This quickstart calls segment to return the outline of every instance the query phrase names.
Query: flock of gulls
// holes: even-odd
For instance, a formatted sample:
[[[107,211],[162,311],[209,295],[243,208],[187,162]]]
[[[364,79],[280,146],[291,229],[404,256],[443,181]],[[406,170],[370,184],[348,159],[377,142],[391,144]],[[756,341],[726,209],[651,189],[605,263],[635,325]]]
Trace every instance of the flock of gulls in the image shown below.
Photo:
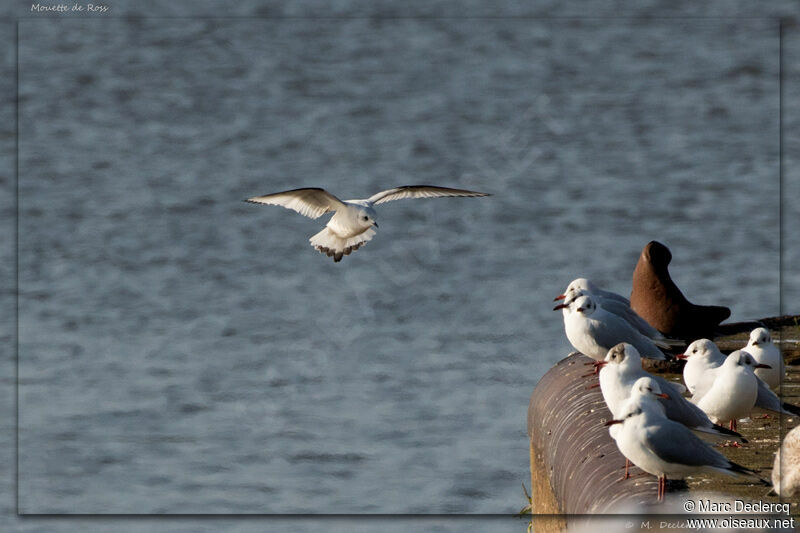
[[[747,346],[726,356],[710,339],[722,329],[721,323],[731,315],[729,308],[718,306],[699,306],[688,301],[670,278],[667,267],[673,257],[667,247],[653,240],[644,247],[634,273],[631,299],[606,291],[584,278],[575,279],[556,300],[563,300],[553,310],[562,310],[566,336],[575,349],[593,359],[602,395],[613,417],[607,424],[611,436],[626,459],[625,478],[630,463],[659,478],[657,500],[664,499],[667,478],[682,478],[703,471],[748,476],[766,484],[755,472],[731,461],[707,443],[720,441],[747,442],[737,431],[737,420],[747,416],[756,407],[782,414],[800,415],[800,408],[782,402],[772,390],[780,385],[784,373],[783,358],[764,327],[753,328]],[[488,193],[428,185],[413,185],[384,190],[367,198],[343,201],[322,188],[303,188],[249,198],[248,202],[286,207],[314,220],[326,213],[334,213],[324,228],[308,240],[315,249],[338,262],[371,240],[378,226],[375,205],[404,198],[460,197],[482,197]],[[774,491],[788,497],[800,486],[800,425],[787,435],[783,453],[776,456],[773,477]],[[677,358],[687,360],[683,372],[684,386],[645,372],[641,358],[664,360],[687,344],[691,344]]]
[[[657,501],[663,501],[667,478],[676,479],[703,472],[715,472],[737,476],[748,476],[767,485],[754,471],[729,460],[709,444],[727,441],[736,446],[747,441],[737,431],[737,420],[748,417],[755,407],[781,414],[800,416],[800,408],[781,401],[773,390],[779,387],[784,375],[783,359],[768,330],[762,326],[752,329],[746,346],[725,356],[710,338],[721,329],[720,323],[731,314],[727,307],[697,306],[688,301],[670,278],[667,268],[671,255],[664,245],[654,241],[644,248],[635,271],[631,299],[603,290],[585,278],[575,279],[555,301],[563,301],[553,309],[562,311],[566,337],[577,351],[594,359],[595,374],[599,377],[599,388],[612,417],[606,424],[621,453],[626,458],[625,479],[630,462],[658,479]],[[772,474],[774,491],[781,496],[792,496],[800,486],[800,431],[799,426],[787,435],[781,455],[776,456]],[[648,373],[642,368],[642,358],[664,360],[684,347],[675,357],[687,361],[682,371],[685,386]]]

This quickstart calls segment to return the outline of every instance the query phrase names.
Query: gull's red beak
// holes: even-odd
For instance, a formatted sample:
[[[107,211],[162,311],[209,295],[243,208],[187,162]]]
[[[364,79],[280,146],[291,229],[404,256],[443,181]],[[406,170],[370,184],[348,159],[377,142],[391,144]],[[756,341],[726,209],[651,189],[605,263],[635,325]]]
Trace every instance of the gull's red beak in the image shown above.
[[[604,360],[600,360],[593,363],[592,363],[595,367],[600,368],[601,368],[607,364],[608,364],[608,362]]]
[[[769,369],[773,368],[769,365],[763,364],[758,364],[753,367],[755,368],[764,368]]]
[[[553,308],[554,311],[569,307],[568,306],[568,305],[564,303],[558,305]]]
[[[562,300],[565,298],[565,294],[561,294],[556,297],[555,297],[553,301],[557,301]]]
[[[661,394],[656,394],[656,396],[661,398],[668,399],[669,397],[668,395],[664,393],[659,393]]]
[[[681,359],[684,360],[688,359],[688,356],[685,354],[678,354],[675,356],[677,359]]]
[[[623,423],[623,420],[610,420],[604,424],[606,425],[604,426],[611,426],[611,425]]]

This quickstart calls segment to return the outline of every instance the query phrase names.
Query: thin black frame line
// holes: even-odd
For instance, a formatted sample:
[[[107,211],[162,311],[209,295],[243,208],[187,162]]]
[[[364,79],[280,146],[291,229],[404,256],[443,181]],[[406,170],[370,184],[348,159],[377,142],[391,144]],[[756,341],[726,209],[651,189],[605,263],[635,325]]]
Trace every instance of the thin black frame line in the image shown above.
[[[784,21],[782,17],[778,19],[778,166],[779,188],[778,211],[778,261],[779,265],[778,274],[778,310],[779,316],[784,316],[783,292],[784,288],[783,281],[784,254],[783,243],[784,230],[783,165],[784,143],[783,126],[783,115],[784,81],[783,77],[784,67]],[[784,416],[778,415],[779,420],[778,449],[780,450],[785,435]],[[783,328],[778,328],[778,348],[781,361],[783,357]],[[784,394],[785,371],[780,374],[779,389],[779,397],[783,402]],[[779,470],[783,471],[783,453],[779,461]],[[784,502],[783,496],[779,496],[779,501]]]
[[[122,20],[139,19],[169,20],[173,19],[316,20],[402,19],[415,20],[455,19],[460,20],[516,20],[623,20],[627,21],[716,20],[778,20],[778,173],[779,177],[778,228],[779,262],[778,279],[778,306],[780,315],[784,315],[783,300],[783,236],[784,232],[783,191],[783,101],[784,17],[713,16],[705,17],[678,16],[674,17],[600,17],[478,16],[300,16],[278,16],[274,17],[236,16],[232,17],[202,16],[150,17],[126,16],[97,16],[84,17],[71,16],[23,16],[15,18],[15,177],[15,230],[14,234],[15,264],[15,333],[14,337],[15,369],[15,495],[16,516],[20,519],[119,519],[123,518],[148,519],[246,519],[279,518],[302,519],[329,518],[446,518],[450,519],[511,518],[520,519],[577,516],[583,517],[600,516],[643,516],[638,515],[550,514],[536,514],[524,515],[503,513],[449,514],[362,514],[302,514],[294,513],[286,514],[272,513],[232,514],[217,513],[201,514],[154,514],[51,514],[21,513],[19,503],[20,460],[19,455],[20,436],[19,427],[20,408],[19,397],[19,172],[19,130],[20,108],[19,91],[20,73],[19,50],[19,20],[61,19],[65,18],[74,19]],[[779,438],[783,433],[783,417],[779,419]],[[783,376],[778,393],[783,399]],[[777,336],[782,343],[782,334],[780,329]],[[657,515],[662,516],[685,516],[681,515]]]

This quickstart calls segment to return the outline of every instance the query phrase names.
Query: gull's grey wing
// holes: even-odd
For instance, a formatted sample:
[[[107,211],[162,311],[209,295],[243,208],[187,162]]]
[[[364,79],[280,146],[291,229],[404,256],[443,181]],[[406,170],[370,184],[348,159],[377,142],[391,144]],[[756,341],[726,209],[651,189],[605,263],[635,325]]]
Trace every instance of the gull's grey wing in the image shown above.
[[[669,381],[659,376],[655,376],[656,379],[662,392],[669,395],[669,399],[660,401],[665,408],[666,415],[669,419],[680,423],[691,428],[711,428],[715,425],[702,410],[694,404],[685,399],[680,393],[678,388],[683,386]]]
[[[662,339],[665,337],[659,331],[648,323],[627,304],[620,300],[601,296],[598,302],[601,307],[610,312],[625,319],[627,322],[642,334],[652,339]]]
[[[669,463],[693,466],[709,466],[728,470],[732,464],[722,455],[707,445],[682,424],[665,419],[653,425],[648,426],[643,436],[643,442],[656,456]]]
[[[315,219],[328,212],[337,210],[345,206],[343,202],[323,189],[319,188],[301,188],[262,196],[248,198],[246,202],[280,206],[293,210],[307,217]]]
[[[622,318],[610,312],[606,312],[603,320],[591,319],[588,328],[595,341],[601,346],[609,350],[618,343],[627,342],[635,347],[642,357],[646,358],[663,360],[667,357],[650,341],[639,333]]]
[[[757,377],[758,385],[758,393],[755,406],[764,409],[786,414],[791,414],[796,416],[800,416],[800,408],[786,402],[782,402],[780,398],[775,394],[763,380]]]
[[[588,329],[595,341],[601,346],[609,350],[617,344],[622,342],[626,342],[635,346],[634,341],[638,340],[634,333],[637,333],[623,319],[612,313],[607,312],[603,320],[590,318]]]
[[[623,296],[613,292],[601,289],[596,289],[593,293],[601,299],[617,301],[629,307],[630,307],[630,303],[629,299]]]
[[[780,398],[770,390],[766,383],[759,379],[758,380],[758,393],[755,405],[757,407],[778,412],[782,411]]]
[[[478,197],[489,196],[491,194],[460,189],[425,185],[413,185],[409,186],[403,186],[379,192],[370,197],[367,202],[374,205],[396,200],[408,198],[460,197]]]
[[[671,381],[659,376],[650,374],[643,370],[642,372],[652,379],[656,380],[662,390],[662,392],[671,396],[680,396],[682,399],[682,393],[686,391],[686,389],[682,384]]]

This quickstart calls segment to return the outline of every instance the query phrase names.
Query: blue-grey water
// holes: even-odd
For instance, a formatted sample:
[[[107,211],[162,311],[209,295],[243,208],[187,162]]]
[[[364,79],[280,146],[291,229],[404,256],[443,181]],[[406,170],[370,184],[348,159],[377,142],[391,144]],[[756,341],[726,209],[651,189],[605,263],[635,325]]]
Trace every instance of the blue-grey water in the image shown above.
[[[642,245],[655,238],[673,250],[672,275],[692,300],[731,306],[734,320],[776,315],[779,310],[778,36],[774,20],[365,18],[338,19],[26,19],[19,22],[19,511],[29,513],[512,513],[524,505],[521,484],[529,482],[525,414],[528,398],[539,376],[570,350],[551,300],[573,277],[584,276],[624,294]],[[492,192],[491,198],[402,201],[381,206],[376,239],[337,265],[312,249],[306,240],[324,224],[276,207],[245,205],[242,198],[302,186],[322,186],[347,199],[409,183],[433,183]],[[6,172],[2,186],[13,192],[13,172]],[[4,214],[13,216],[13,202],[5,201]]]

